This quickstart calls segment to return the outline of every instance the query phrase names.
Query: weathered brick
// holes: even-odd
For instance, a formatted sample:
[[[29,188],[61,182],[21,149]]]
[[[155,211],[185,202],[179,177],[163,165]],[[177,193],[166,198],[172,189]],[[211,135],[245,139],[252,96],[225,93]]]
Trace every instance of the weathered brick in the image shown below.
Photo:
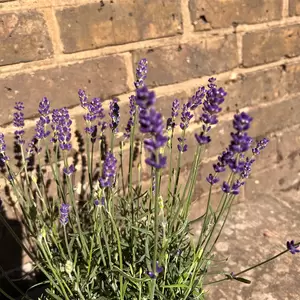
[[[144,57],[148,59],[149,63],[149,72],[147,78],[147,83],[151,86],[165,85],[179,82],[190,79],[222,72],[232,69],[238,65],[236,42],[236,37],[233,35],[229,35],[224,38],[220,37],[202,41],[196,44],[186,44],[174,46],[159,47],[157,48],[134,51],[133,58],[134,65],[136,65],[140,59]]]
[[[300,188],[300,157],[298,153],[297,159],[294,160],[292,164],[288,161],[276,166],[272,165],[267,169],[259,173],[256,173],[250,176],[245,187],[245,194],[246,198],[250,198],[252,194],[263,193],[267,193],[279,191],[284,192],[299,192]]]
[[[223,87],[227,93],[223,106],[225,111],[235,111],[244,107],[251,106],[261,103],[266,102],[270,102],[281,97],[285,94],[284,81],[282,76],[283,72],[281,67],[277,67],[271,69],[243,74],[237,76],[237,79],[218,83],[218,85]]]
[[[44,19],[42,15],[36,11],[28,11],[30,12],[2,14],[0,16],[0,65],[16,64],[16,63],[33,61],[37,60],[41,60],[52,56],[53,53],[52,44],[50,40],[47,27]]]
[[[296,15],[300,15],[300,1],[298,0],[289,0],[289,15],[292,16]]]
[[[77,92],[79,88],[87,89],[94,97],[99,97],[106,99],[111,96],[121,94],[128,91],[127,83],[127,74],[124,59],[119,56],[108,56],[83,62],[57,68],[36,71],[30,74],[22,74],[0,79],[0,89],[2,97],[0,103],[0,125],[11,121],[12,117],[14,101],[25,101],[25,117],[31,117],[37,113],[38,103],[43,96],[47,96],[51,102],[52,107],[71,107],[79,104]]]
[[[282,1],[278,0],[205,0],[190,0],[189,4],[190,8],[191,19],[195,27],[195,30],[204,30],[214,28],[219,28],[233,26],[231,25],[260,23],[274,20],[279,20],[281,17]]]
[[[254,32],[250,32],[246,33],[243,37],[243,66],[248,67],[273,62],[285,57],[289,58],[297,56],[300,54],[300,46],[298,38],[300,34],[300,25],[294,25],[285,27],[282,28],[268,29],[264,31]]]
[[[300,103],[298,97],[294,97],[282,102],[278,103],[265,107],[261,107],[254,110],[250,113],[254,120],[250,129],[250,133],[252,136],[259,137],[263,136],[269,133],[277,131],[300,123],[299,119]]]
[[[300,64],[298,63],[294,63],[296,64],[290,64],[286,65],[286,76],[285,80],[286,84],[286,91],[291,94],[294,93],[299,93],[300,91],[300,86],[299,82],[300,74]]]
[[[162,37],[172,36],[182,32],[180,0],[170,0],[167,4],[161,3],[159,4],[155,1],[142,1],[126,0],[117,2],[109,1],[105,2],[103,6],[99,3],[89,4],[74,8],[66,8],[56,12],[56,14],[60,28],[61,36],[64,46],[64,52],[68,53],[90,49],[95,49],[110,45],[114,45],[150,39]]]

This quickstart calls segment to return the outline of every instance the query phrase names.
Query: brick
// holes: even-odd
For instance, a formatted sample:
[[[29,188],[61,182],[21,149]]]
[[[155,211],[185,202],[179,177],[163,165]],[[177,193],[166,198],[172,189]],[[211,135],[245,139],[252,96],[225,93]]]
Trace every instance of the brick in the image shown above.
[[[37,114],[38,103],[43,96],[47,96],[51,102],[52,107],[60,108],[64,106],[69,107],[74,106],[79,104],[77,92],[79,88],[85,89],[95,97],[99,97],[106,99],[111,96],[121,94],[128,91],[127,83],[127,74],[124,59],[119,56],[108,56],[83,62],[57,68],[36,71],[30,74],[20,74],[0,79],[0,89],[2,97],[0,103],[0,125],[12,121],[13,106],[15,101],[25,101],[25,116],[30,117]]]
[[[300,1],[298,0],[290,0],[289,5],[289,15],[291,16],[300,15]]]
[[[270,167],[262,172],[251,175],[247,182],[245,186],[245,193],[247,198],[251,198],[251,195],[259,193],[282,192],[294,192],[294,194],[300,190],[300,161],[299,154],[297,158],[291,166],[289,161],[283,163],[275,167],[270,165]]]
[[[264,31],[254,32],[250,32],[246,33],[243,37],[243,48],[242,52],[243,58],[243,64],[245,67],[249,67],[279,60],[284,57],[290,58],[300,55],[300,47],[298,39],[300,32],[300,25],[293,25],[281,28],[269,29]]]
[[[300,64],[298,63],[294,63],[296,64],[288,64],[286,67],[286,81],[285,79],[286,85],[286,91],[291,94],[294,93],[299,93],[300,91],[299,77],[300,75]]]
[[[281,19],[282,1],[278,0],[204,0],[190,0],[189,4],[190,8],[191,19],[195,27],[195,30],[203,30],[234,26],[241,24],[252,24],[264,22]]]
[[[286,92],[284,86],[283,72],[281,67],[277,67],[271,69],[243,74],[238,75],[236,80],[231,80],[223,82],[218,83],[218,85],[223,87],[227,93],[223,106],[225,112],[231,111],[235,111],[240,109],[244,107],[251,106],[261,103],[266,102],[270,102],[283,96]]]
[[[149,70],[147,78],[147,82],[149,86],[155,86],[164,85],[181,82],[189,79],[223,72],[237,67],[238,63],[236,44],[236,37],[233,35],[229,35],[224,38],[220,37],[202,41],[196,44],[187,44],[172,46],[160,47],[152,49],[139,50],[133,52],[133,65],[135,66],[141,58],[146,57],[149,62]]]
[[[91,49],[97,49],[105,46],[122,44],[156,38],[172,36],[182,32],[180,4],[180,0],[170,0],[167,5],[163,3],[158,4],[154,1],[145,1],[123,0],[125,1],[106,2],[102,7],[99,3],[89,4],[74,8],[65,8],[56,12],[57,19],[60,27],[61,37],[64,47],[64,52],[68,53]]]
[[[0,14],[0,66],[45,59],[52,56],[53,52],[52,46],[45,21],[42,15],[36,11],[29,11],[25,13],[19,13]]]
[[[278,103],[265,107],[261,107],[254,110],[250,112],[250,114],[254,120],[250,129],[250,135],[256,137],[260,137],[273,132],[299,124],[299,119],[300,103],[298,97],[294,97],[282,102]]]

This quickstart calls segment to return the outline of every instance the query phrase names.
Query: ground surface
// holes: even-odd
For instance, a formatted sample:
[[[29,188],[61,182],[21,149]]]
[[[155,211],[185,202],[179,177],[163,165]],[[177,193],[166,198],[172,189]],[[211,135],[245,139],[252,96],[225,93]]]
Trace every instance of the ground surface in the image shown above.
[[[222,237],[215,247],[220,258],[229,258],[227,262],[220,265],[220,268],[227,272],[237,272],[247,267],[257,263],[278,253],[285,249],[285,241],[294,239],[297,243],[300,239],[300,198],[296,191],[290,194],[285,193],[269,194],[253,194],[251,199],[239,203],[234,206]],[[293,255],[289,252],[275,260],[242,276],[252,281],[250,285],[244,284],[234,281],[226,281],[216,285],[211,285],[207,288],[210,292],[207,300],[295,300],[300,299],[300,254]]]

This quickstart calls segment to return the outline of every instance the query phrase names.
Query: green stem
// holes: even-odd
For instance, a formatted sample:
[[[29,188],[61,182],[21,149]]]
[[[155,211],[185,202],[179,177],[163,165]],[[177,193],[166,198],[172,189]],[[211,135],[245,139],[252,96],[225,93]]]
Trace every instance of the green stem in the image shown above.
[[[215,281],[209,282],[203,285],[209,285],[217,283],[228,280],[231,280],[238,276],[243,274],[251,270],[269,262],[275,259],[288,252],[289,252],[289,249],[285,249],[287,250],[282,251],[279,253],[253,266],[247,268],[235,274],[233,278],[227,277],[226,278]],[[300,242],[299,242],[294,245],[296,246],[300,245]]]

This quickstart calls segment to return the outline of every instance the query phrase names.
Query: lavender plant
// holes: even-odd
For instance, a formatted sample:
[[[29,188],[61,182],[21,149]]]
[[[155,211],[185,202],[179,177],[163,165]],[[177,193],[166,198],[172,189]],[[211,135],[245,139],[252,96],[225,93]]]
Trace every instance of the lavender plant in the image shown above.
[[[50,101],[43,97],[38,109],[40,117],[36,124],[35,135],[25,147],[23,103],[16,102],[14,120],[16,141],[20,147],[22,159],[20,170],[16,171],[6,152],[5,136],[0,132],[0,157],[3,165],[5,180],[14,194],[16,211],[21,215],[26,234],[24,241],[19,240],[0,212],[1,220],[33,262],[35,268],[45,275],[47,286],[45,293],[40,299],[139,299],[204,299],[206,285],[227,280],[235,280],[245,283],[251,282],[241,275],[287,252],[294,254],[300,252],[298,243],[289,240],[284,251],[254,266],[249,267],[238,273],[223,273],[223,279],[212,281],[208,272],[214,265],[214,248],[226,223],[231,207],[250,174],[257,155],[268,145],[266,138],[256,142],[247,134],[253,119],[243,111],[234,116],[230,143],[218,157],[207,177],[208,198],[205,213],[194,220],[189,220],[188,216],[205,147],[211,142],[211,127],[217,124],[226,93],[222,88],[218,88],[214,78],[210,78],[206,87],[200,87],[193,96],[181,105],[177,99],[173,101],[166,123],[163,116],[156,109],[156,94],[145,85],[148,63],[145,58],[139,62],[136,73],[135,92],[129,99],[129,118],[123,135],[120,135],[120,107],[117,99],[111,100],[107,119],[100,98],[88,99],[84,90],[78,90],[79,102],[83,110],[85,139],[80,139],[81,164],[76,156],[72,160],[72,121],[67,108],[50,109]],[[180,183],[182,158],[189,149],[186,143],[188,130],[197,110],[200,111],[201,130],[194,135],[197,145],[192,165],[183,187]],[[211,204],[212,191],[216,188],[223,192],[216,209]],[[202,228],[199,236],[193,236],[192,227],[197,221]],[[29,165],[30,158],[35,155],[38,160],[38,168],[32,169]],[[80,185],[78,175],[87,170],[87,181]],[[142,179],[145,172],[149,174],[150,186],[146,187]],[[9,299],[13,298],[0,288],[1,292]],[[141,154],[145,150],[146,159],[143,163]],[[138,148],[135,140],[138,135],[140,140]],[[23,299],[31,299],[28,295],[23,293]],[[106,141],[106,136],[110,137],[110,147]],[[116,147],[118,141],[121,147]]]

